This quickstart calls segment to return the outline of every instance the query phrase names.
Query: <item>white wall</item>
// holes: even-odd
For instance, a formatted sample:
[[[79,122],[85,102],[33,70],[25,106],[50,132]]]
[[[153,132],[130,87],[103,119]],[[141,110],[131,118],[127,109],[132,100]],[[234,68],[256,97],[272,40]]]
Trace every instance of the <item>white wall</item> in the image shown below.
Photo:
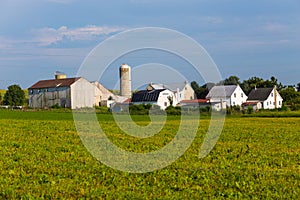
[[[96,97],[95,90],[96,92],[95,88],[96,86],[92,84],[83,78],[81,78],[71,85],[71,107],[72,109],[88,107],[93,107],[95,104],[95,95]]]
[[[247,101],[247,97],[245,93],[243,91],[239,85],[238,85],[234,92],[233,93],[230,98],[230,102],[227,103],[227,106],[241,106],[242,104],[243,103]]]
[[[268,98],[263,103],[263,108],[266,109],[271,109],[280,108],[282,107],[282,103],[283,99],[282,98],[278,92],[277,90],[273,89]],[[276,100],[276,107],[275,104],[275,98]],[[275,96],[275,92],[276,94],[276,99]]]
[[[177,101],[173,92],[169,90],[165,90],[161,92],[160,92],[157,103],[158,106],[160,106],[160,108],[164,110],[165,109],[169,106],[170,106],[170,102],[168,98],[169,96],[173,98],[173,104],[171,105],[176,106],[178,102]]]

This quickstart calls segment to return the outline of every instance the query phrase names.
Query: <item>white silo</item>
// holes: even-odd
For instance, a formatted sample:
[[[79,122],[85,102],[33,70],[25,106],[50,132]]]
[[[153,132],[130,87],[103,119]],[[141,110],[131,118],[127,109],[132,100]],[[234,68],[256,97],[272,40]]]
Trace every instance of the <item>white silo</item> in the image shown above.
[[[131,70],[130,66],[126,64],[122,64],[119,69],[120,77],[120,95],[129,98],[131,98]]]

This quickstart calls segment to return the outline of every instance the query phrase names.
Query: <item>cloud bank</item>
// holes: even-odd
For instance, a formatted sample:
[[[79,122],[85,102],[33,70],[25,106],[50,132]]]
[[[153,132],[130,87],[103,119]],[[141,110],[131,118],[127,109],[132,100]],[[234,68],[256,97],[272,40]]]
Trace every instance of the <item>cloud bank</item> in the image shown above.
[[[115,26],[115,27],[102,26],[88,25],[88,26],[76,28],[69,28],[66,26],[62,26],[58,29],[46,27],[47,28],[36,29],[32,30],[32,31],[35,36],[36,43],[40,46],[47,46],[58,43],[65,40],[73,42],[74,41],[90,41],[95,39],[100,36],[105,36],[126,30],[126,28],[122,27]]]

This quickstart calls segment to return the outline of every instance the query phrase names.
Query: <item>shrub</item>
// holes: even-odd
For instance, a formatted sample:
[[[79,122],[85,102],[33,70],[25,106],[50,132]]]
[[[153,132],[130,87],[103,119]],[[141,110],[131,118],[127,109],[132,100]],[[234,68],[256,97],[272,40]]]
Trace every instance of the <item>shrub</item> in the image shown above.
[[[247,114],[252,114],[254,112],[253,107],[249,106],[247,109]]]

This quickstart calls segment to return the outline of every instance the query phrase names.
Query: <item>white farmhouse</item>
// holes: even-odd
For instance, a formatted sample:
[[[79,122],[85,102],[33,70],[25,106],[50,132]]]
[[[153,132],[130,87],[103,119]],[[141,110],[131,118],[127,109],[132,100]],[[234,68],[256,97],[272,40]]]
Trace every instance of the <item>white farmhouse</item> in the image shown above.
[[[261,108],[264,109],[270,109],[281,108],[283,99],[280,95],[276,88],[276,87],[272,88],[256,88],[252,90],[248,96],[247,102],[257,102],[261,104]]]
[[[153,89],[151,90],[142,90],[137,92],[133,94],[131,101],[132,104],[146,104],[157,105],[163,110],[164,110],[169,106],[172,104],[174,106],[176,106],[178,102],[177,101],[173,92],[167,89],[156,89],[158,90]]]
[[[173,92],[175,96],[175,98],[178,103],[184,100],[193,100],[195,99],[195,95],[194,91],[191,86],[187,81],[183,82],[167,84],[157,84],[151,83],[147,86],[146,90],[151,90],[156,89],[154,90],[163,89],[167,89]]]
[[[210,100],[210,104],[211,103],[213,108],[217,110],[224,109],[225,109],[227,105],[228,107],[233,106],[240,106],[247,100],[247,96],[246,95],[239,85],[227,85],[223,86],[215,86],[211,89],[206,97],[206,98]]]

